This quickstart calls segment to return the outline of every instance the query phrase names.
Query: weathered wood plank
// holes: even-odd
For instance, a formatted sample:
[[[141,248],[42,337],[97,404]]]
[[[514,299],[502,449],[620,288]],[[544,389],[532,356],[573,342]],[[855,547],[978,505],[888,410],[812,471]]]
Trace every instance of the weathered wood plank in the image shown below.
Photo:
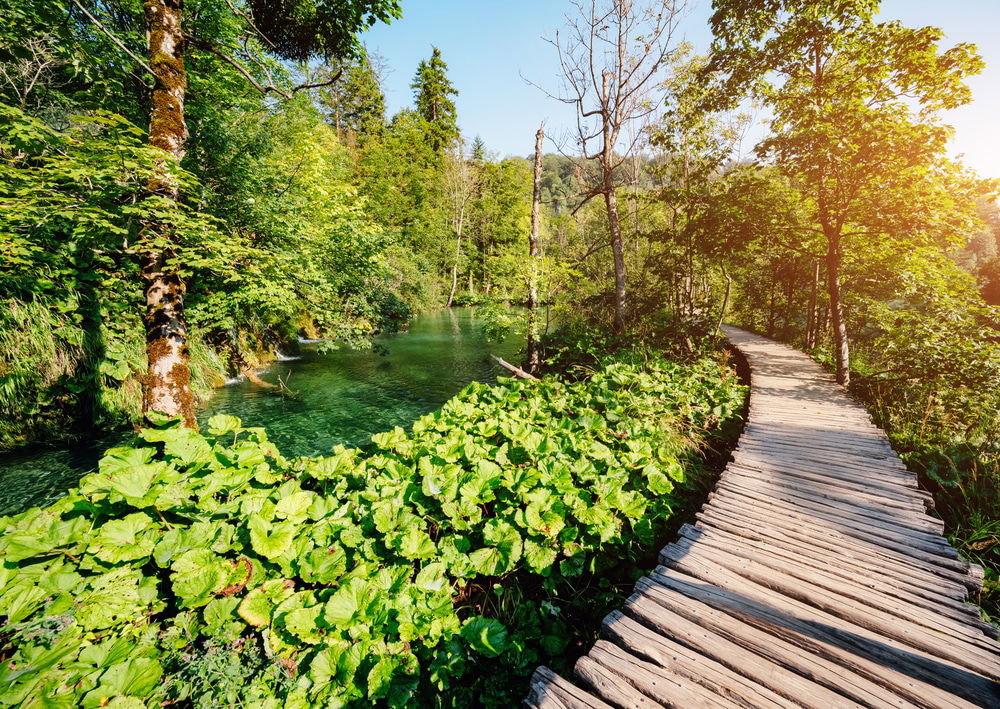
[[[782,515],[796,515],[806,520],[813,519],[834,525],[845,534],[860,538],[877,538],[879,544],[921,557],[934,556],[934,562],[963,573],[968,572],[968,563],[956,559],[958,553],[934,540],[926,541],[917,535],[924,532],[913,527],[905,527],[910,518],[864,510],[850,512],[848,507],[833,500],[779,487],[749,477],[724,474],[710,499],[718,504],[735,504],[752,501],[767,506]]]
[[[691,590],[691,577],[704,583],[696,583],[699,593],[707,593],[710,599],[723,594],[726,600],[723,606],[741,608],[747,611],[741,615],[745,622],[753,623],[765,620],[773,634],[785,628],[809,638],[820,639],[839,647],[844,657],[851,656],[861,657],[909,677],[933,678],[934,683],[970,700],[988,698],[992,701],[1000,700],[1000,693],[994,679],[983,676],[983,670],[996,675],[1000,669],[991,659],[986,667],[970,668],[967,657],[960,663],[940,656],[940,648],[924,650],[827,612],[750,580],[719,565],[692,560],[672,568],[661,566],[648,577],[654,581],[672,587],[680,581],[685,590]]]
[[[763,567],[763,576],[768,576],[767,568],[773,570],[772,577],[798,579],[809,589],[818,589],[833,594],[833,602],[848,615],[859,614],[869,623],[873,617],[882,617],[887,626],[904,628],[911,623],[933,632],[949,636],[953,642],[967,643],[1000,659],[1000,645],[985,637],[979,629],[941,614],[929,612],[927,608],[904,598],[882,591],[882,586],[873,579],[871,583],[865,583],[859,576],[839,576],[830,572],[828,567],[803,565],[795,556],[781,555],[749,540],[739,547],[739,537],[697,529],[686,524],[681,530],[681,535],[688,543],[688,554],[707,552],[708,557],[739,573],[748,565]],[[797,594],[784,594],[812,604],[807,593]],[[733,557],[732,550],[739,548],[739,557]],[[726,563],[727,557],[738,563]],[[893,622],[892,615],[900,620]]]
[[[526,703],[530,706],[535,706],[544,709],[612,709],[611,706],[564,679],[545,666],[541,666],[536,669],[531,678],[528,698]]]
[[[739,703],[716,691],[717,687],[710,687],[694,681],[690,678],[644,660],[613,644],[604,640],[597,640],[588,657],[618,675],[636,689],[659,705],[674,707],[711,706],[726,709],[738,709],[747,705]]]
[[[648,658],[659,665],[718,692],[744,706],[769,706],[781,709],[799,709],[802,705],[792,700],[796,693],[800,696],[821,689],[809,681],[710,633],[681,617],[666,618],[667,613],[657,610],[658,623],[665,623],[671,635],[681,637],[682,627],[687,629],[688,645],[691,636],[697,637],[703,647],[707,645],[715,647],[710,653],[702,654],[653,631],[618,611],[614,611],[605,618],[602,627],[603,634],[634,654]],[[742,674],[713,659],[719,654],[737,655]],[[771,689],[763,679],[781,676],[779,684],[786,697]],[[839,700],[834,694],[832,699]]]
[[[795,533],[801,529],[781,529],[767,521],[753,518],[730,509],[708,506],[696,516],[700,527],[707,530],[717,529],[735,536],[761,542],[771,549],[783,551],[806,563],[821,567],[832,566],[839,574],[877,580],[892,588],[920,599],[929,609],[945,605],[972,617],[978,618],[978,609],[964,601],[967,597],[967,588],[955,582],[949,582],[934,575],[923,573],[911,566],[895,563],[892,559],[842,544],[822,543]]]
[[[909,550],[898,551],[875,541],[871,538],[845,533],[840,527],[822,520],[799,516],[789,511],[766,509],[766,503],[741,504],[739,501],[724,505],[711,504],[706,506],[701,514],[709,515],[722,514],[734,516],[739,520],[748,519],[762,531],[772,531],[775,535],[792,537],[809,544],[835,552],[841,550],[870,557],[886,566],[889,570],[900,569],[924,579],[929,588],[934,588],[961,600],[968,597],[967,591],[948,590],[956,585],[969,590],[978,591],[980,587],[968,576],[968,566],[959,561],[957,568],[940,565],[941,557],[913,554]]]

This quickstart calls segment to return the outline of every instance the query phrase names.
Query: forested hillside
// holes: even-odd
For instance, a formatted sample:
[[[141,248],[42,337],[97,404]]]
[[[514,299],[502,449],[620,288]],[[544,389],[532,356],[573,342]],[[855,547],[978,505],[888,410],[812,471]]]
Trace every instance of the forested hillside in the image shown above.
[[[572,663],[677,527],[694,516],[735,441],[746,393],[718,328],[728,321],[810,353],[866,407],[936,504],[952,546],[987,569],[982,615],[993,623],[1000,612],[1000,185],[950,157],[948,112],[973,100],[967,80],[985,68],[976,46],[878,15],[878,0],[714,0],[707,52],[683,42],[684,3],[662,0],[566,3],[567,21],[549,36],[554,70],[537,88],[576,114],[565,127],[537,123],[517,155],[501,155],[461,120],[447,54],[432,45],[417,66],[391,66],[360,39],[373,24],[406,31],[406,3],[388,0],[16,0],[0,9],[0,449],[62,444],[132,427],[138,432],[54,504],[0,518],[0,706],[509,706],[518,702],[535,665]],[[423,312],[473,306],[486,343],[523,337],[524,354],[495,386],[473,381],[442,408],[359,446],[301,458],[283,457],[260,422],[218,414],[200,432],[195,419],[214,389],[239,376],[296,407],[295,391],[260,377],[279,352],[379,349]],[[384,79],[390,70],[412,76],[409,106],[389,114]]]

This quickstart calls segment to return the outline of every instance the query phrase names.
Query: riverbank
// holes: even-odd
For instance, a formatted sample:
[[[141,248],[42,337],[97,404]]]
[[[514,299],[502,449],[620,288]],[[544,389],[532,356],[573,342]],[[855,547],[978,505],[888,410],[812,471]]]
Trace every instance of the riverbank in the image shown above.
[[[515,337],[494,346],[482,340],[481,323],[473,309],[436,310],[413,318],[406,332],[377,337],[372,350],[340,350],[320,354],[317,343],[302,343],[296,359],[276,360],[258,375],[268,384],[284,383],[285,390],[263,388],[248,381],[236,381],[212,392],[197,414],[203,427],[214,414],[238,415],[249,425],[266,426],[272,438],[287,455],[327,455],[335,445],[363,446],[373,433],[411,424],[418,417],[441,406],[470,381],[494,382],[501,370],[488,360],[489,351],[513,359],[520,345]],[[28,506],[53,502],[84,473],[94,469],[105,449],[130,439],[132,429],[126,428],[80,438],[68,444],[53,442],[0,455],[0,514],[11,514]]]

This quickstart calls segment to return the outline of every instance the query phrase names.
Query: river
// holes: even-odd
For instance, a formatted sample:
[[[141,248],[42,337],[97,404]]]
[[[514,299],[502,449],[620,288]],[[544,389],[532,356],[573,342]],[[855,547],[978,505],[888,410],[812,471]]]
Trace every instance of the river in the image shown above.
[[[285,456],[322,455],[338,444],[355,445],[366,443],[370,435],[397,426],[407,427],[418,417],[439,407],[472,380],[492,382],[502,371],[488,356],[490,352],[512,361],[522,343],[516,337],[492,346],[485,342],[473,308],[442,309],[415,317],[406,332],[377,338],[375,351],[337,351],[320,355],[315,344],[302,344],[298,358],[277,361],[259,376],[274,384],[280,379],[292,394],[286,396],[242,380],[217,390],[198,413],[202,423],[217,412],[239,416],[247,425],[263,426]],[[49,504],[92,469],[105,449],[126,440],[126,434],[116,433],[67,446],[31,448],[0,455],[0,515],[14,513],[33,505]]]

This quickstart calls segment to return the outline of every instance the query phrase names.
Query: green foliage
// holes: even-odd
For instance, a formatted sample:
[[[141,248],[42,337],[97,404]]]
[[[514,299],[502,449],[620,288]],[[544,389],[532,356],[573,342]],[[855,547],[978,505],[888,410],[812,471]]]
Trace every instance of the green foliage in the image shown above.
[[[317,90],[317,104],[341,139],[346,142],[366,142],[371,138],[380,136],[385,124],[385,99],[376,68],[367,54],[359,60],[343,61],[324,68],[317,77],[321,81],[329,81],[339,76],[332,85]]]
[[[402,15],[399,0],[339,0],[335,2],[320,0],[248,0],[248,5],[258,27],[266,29],[266,37],[276,53],[283,58],[304,63],[312,56],[335,57],[348,57],[358,55],[361,50],[357,35],[379,21],[388,23]]]
[[[452,144],[458,136],[457,113],[454,103],[450,97],[459,94],[447,77],[447,65],[442,58],[440,50],[433,46],[431,59],[420,61],[411,87],[414,92],[416,111],[425,120],[427,127],[427,139],[435,152],[439,152]]]
[[[400,429],[373,436],[370,450],[339,449],[327,458],[285,460],[258,428],[246,428],[232,416],[215,416],[204,435],[168,423],[141,432],[135,446],[108,450],[99,469],[56,504],[1,520],[0,616],[6,617],[0,703],[41,702],[88,707],[179,701],[195,705],[307,706],[379,703],[394,706],[440,703],[439,693],[449,688],[455,707],[490,697],[489,661],[518,677],[565,646],[570,629],[560,615],[563,593],[614,564],[644,556],[669,519],[689,473],[692,446],[742,405],[743,388],[711,357],[686,367],[655,358],[641,364],[610,362],[586,382],[508,381],[494,388],[472,383],[442,409],[415,422],[410,436]]]

